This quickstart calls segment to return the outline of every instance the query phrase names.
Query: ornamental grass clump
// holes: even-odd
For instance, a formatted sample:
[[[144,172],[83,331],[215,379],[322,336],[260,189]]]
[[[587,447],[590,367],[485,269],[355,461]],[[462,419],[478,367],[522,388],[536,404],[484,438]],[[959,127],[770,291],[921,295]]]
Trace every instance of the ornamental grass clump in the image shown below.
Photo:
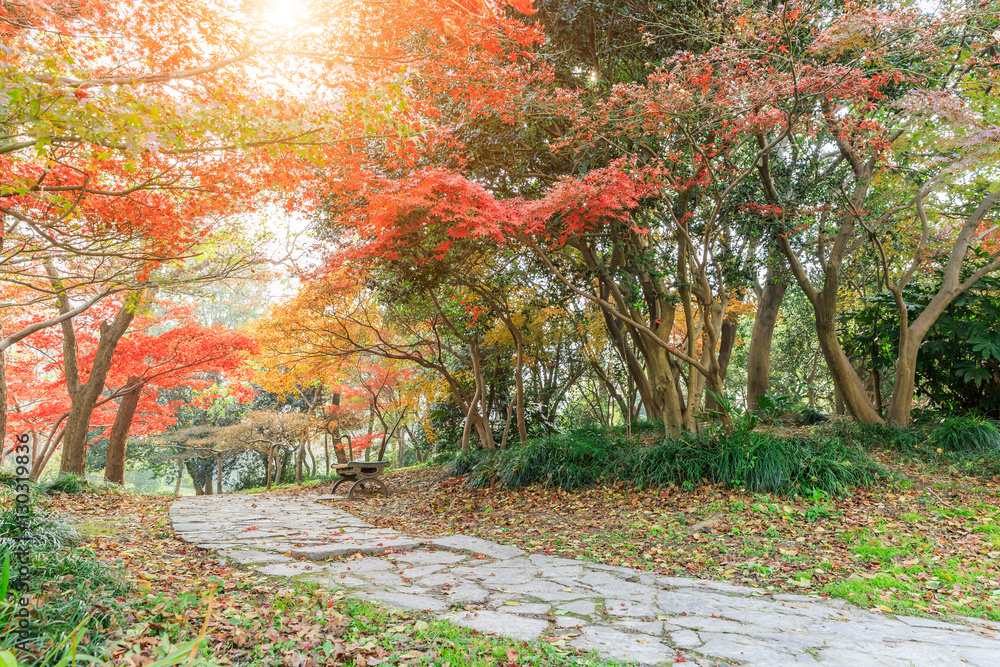
[[[752,432],[729,435],[719,433],[666,440],[650,447],[611,438],[598,429],[580,429],[570,433],[534,440],[523,446],[490,453],[482,452],[464,454],[456,459],[453,470],[456,475],[467,475],[469,485],[479,488],[495,484],[511,488],[519,488],[535,483],[571,490],[596,484],[621,482],[642,487],[712,483],[754,492],[793,494],[818,489],[831,494],[843,494],[854,488],[871,484],[886,477],[885,471],[859,446],[843,443],[832,437],[784,437]]]
[[[975,456],[1000,456],[1000,430],[991,422],[983,418],[965,417],[950,417],[943,420],[930,434],[925,443],[930,447],[945,452]]]

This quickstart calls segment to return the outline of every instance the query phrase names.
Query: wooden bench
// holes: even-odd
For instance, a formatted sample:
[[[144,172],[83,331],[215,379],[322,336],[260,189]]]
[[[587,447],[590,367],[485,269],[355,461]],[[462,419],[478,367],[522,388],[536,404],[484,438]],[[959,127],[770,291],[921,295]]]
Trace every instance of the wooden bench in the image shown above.
[[[340,484],[351,483],[348,492],[348,498],[353,498],[356,491],[370,494],[378,490],[384,495],[388,495],[388,489],[379,478],[390,464],[389,461],[366,462],[362,461],[351,461],[345,464],[338,464],[331,467],[340,477],[332,487],[331,494],[335,493]]]

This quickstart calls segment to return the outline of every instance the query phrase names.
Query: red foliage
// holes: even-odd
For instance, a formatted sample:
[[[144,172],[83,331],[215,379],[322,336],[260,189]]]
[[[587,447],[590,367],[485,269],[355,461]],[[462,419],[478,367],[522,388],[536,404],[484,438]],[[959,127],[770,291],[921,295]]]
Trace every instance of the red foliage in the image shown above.
[[[141,399],[131,431],[131,435],[144,435],[161,432],[174,423],[179,401],[160,403],[160,390],[185,386],[200,390],[226,378],[236,378],[244,359],[256,350],[256,342],[247,335],[220,326],[204,327],[193,320],[193,307],[164,304],[166,310],[160,315],[136,318],[133,331],[120,340],[106,384],[106,400],[95,411],[91,421],[92,428],[109,427],[114,419],[117,402],[108,398],[119,395],[138,382],[143,386]],[[9,421],[21,430],[47,431],[69,409],[70,399],[66,393],[63,367],[62,338],[57,328],[42,330],[25,340],[31,349],[20,349],[10,355],[7,370],[12,409]],[[80,359],[81,381],[86,379],[96,349],[101,323],[121,305],[111,299],[96,306],[76,320],[77,339],[81,349]]]

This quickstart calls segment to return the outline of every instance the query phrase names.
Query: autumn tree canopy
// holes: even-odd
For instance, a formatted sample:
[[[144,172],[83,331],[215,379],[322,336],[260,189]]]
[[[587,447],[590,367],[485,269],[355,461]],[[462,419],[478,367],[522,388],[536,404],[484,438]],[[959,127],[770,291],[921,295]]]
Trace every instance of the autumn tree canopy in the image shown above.
[[[200,387],[210,373],[248,380],[273,412],[297,412],[305,425],[293,443],[297,478],[321,443],[343,460],[345,439],[383,456],[390,440],[431,442],[447,420],[454,446],[492,449],[560,428],[582,414],[609,424],[644,416],[672,435],[715,421],[728,430],[739,402],[754,410],[771,389],[773,342],[794,307],[813,352],[801,361],[810,407],[845,411],[861,422],[907,425],[919,393],[914,377],[922,342],[953,300],[1000,267],[997,85],[1000,32],[988,2],[960,0],[932,10],[915,2],[622,2],[352,2],[304,0],[280,17],[268,2],[140,3],[130,10],[101,1],[0,8],[6,133],[0,141],[0,247],[1,401],[13,426],[38,432],[46,459],[61,447],[61,470],[81,474],[93,434],[110,427],[115,482],[126,437],[166,429],[174,405],[153,400],[159,390]],[[255,280],[271,302],[245,332],[197,325],[191,305],[218,284]],[[861,320],[844,317],[882,294],[893,304],[896,339],[892,362],[869,370],[853,350]],[[293,217],[307,246],[279,287],[259,224],[270,216]],[[906,297],[915,285],[928,297],[916,316]]]

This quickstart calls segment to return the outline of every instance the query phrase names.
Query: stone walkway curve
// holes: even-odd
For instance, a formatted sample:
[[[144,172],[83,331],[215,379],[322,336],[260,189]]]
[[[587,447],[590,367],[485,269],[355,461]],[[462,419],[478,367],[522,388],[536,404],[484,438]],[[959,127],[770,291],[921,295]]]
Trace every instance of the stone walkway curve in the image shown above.
[[[649,665],[673,664],[679,656],[700,667],[720,665],[859,667],[1000,667],[1000,626],[970,618],[967,626],[916,617],[878,615],[841,601],[782,594],[768,595],[756,589],[709,581],[657,576],[627,568],[525,553],[517,548],[467,536],[417,538],[371,526],[344,511],[298,497],[230,494],[179,498],[169,510],[177,537],[265,575],[303,579],[392,607],[427,612],[469,628],[525,640],[545,638],[559,645],[598,651],[602,656]]]

